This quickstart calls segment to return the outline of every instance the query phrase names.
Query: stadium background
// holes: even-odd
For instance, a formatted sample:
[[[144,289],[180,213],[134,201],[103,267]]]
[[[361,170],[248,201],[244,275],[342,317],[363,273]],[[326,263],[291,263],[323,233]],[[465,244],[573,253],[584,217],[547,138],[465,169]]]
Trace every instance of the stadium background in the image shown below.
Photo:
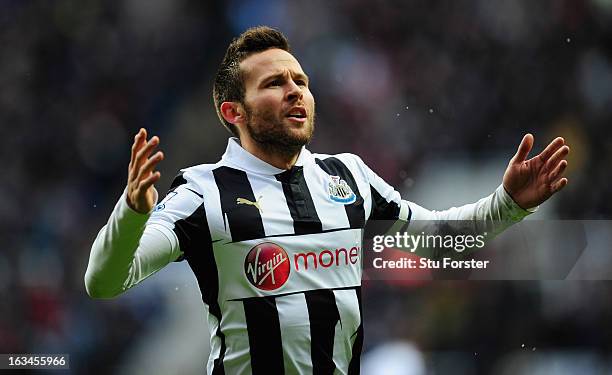
[[[251,25],[268,24],[284,30],[311,81],[317,104],[317,126],[311,150],[324,153],[355,152],[408,199],[436,209],[469,202],[491,192],[501,179],[505,164],[526,130],[535,133],[537,148],[560,134],[571,144],[569,186],[538,213],[538,218],[609,219],[612,213],[610,171],[612,160],[612,0],[571,1],[327,1],[289,2],[272,0],[212,2],[161,0],[95,1],[0,1],[0,155],[3,162],[0,190],[0,353],[70,353],[73,374],[96,373],[142,374],[197,373],[203,368],[207,349],[207,331],[196,284],[186,264],[173,264],[135,289],[112,301],[93,301],[86,296],[82,282],[91,243],[124,187],[131,138],[140,126],[160,136],[165,153],[159,190],[163,192],[179,168],[219,159],[228,135],[215,116],[211,96],[212,77],[230,39]],[[612,373],[612,284],[603,280],[542,281],[440,281],[413,283],[366,282],[364,292],[366,331],[364,374],[382,361],[388,366],[401,359],[413,374]],[[598,279],[611,279],[610,255],[601,260]]]

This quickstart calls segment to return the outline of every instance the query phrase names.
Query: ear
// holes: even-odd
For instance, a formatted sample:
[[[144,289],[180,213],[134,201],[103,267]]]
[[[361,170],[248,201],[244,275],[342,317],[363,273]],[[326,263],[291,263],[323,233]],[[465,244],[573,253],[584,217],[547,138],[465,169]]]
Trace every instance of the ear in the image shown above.
[[[223,117],[226,121],[239,127],[241,126],[245,119],[245,112],[241,104],[237,102],[223,102],[220,106],[220,112]]]

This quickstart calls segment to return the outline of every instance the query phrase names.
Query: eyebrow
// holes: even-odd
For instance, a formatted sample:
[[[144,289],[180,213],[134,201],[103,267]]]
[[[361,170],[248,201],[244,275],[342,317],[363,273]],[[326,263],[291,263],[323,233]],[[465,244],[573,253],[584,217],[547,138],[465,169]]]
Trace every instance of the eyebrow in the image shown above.
[[[279,78],[283,78],[285,74],[284,72],[279,72],[272,74],[263,78],[260,82],[260,84],[272,80]],[[307,81],[305,82],[309,82],[309,77],[304,73],[297,72],[295,73],[290,72],[291,76],[295,79],[301,79]]]

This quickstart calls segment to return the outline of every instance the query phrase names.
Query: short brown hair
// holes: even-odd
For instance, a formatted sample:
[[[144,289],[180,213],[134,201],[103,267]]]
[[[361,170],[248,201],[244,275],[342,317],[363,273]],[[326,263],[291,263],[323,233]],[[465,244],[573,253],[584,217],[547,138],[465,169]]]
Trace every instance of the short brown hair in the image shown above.
[[[221,114],[220,105],[224,102],[234,101],[244,104],[245,90],[243,75],[240,69],[240,63],[252,54],[274,48],[282,49],[290,53],[290,47],[287,38],[278,30],[265,26],[259,26],[248,29],[230,43],[215,78],[213,86],[213,99],[216,111],[219,118],[223,125],[234,135],[238,137],[238,130],[235,125],[226,121]]]

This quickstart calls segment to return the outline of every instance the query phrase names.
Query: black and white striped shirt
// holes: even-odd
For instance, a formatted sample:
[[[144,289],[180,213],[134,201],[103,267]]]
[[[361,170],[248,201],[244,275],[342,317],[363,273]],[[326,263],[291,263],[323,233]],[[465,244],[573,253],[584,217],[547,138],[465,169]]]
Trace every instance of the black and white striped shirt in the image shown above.
[[[367,220],[454,219],[519,219],[526,215],[501,188],[474,204],[439,212],[430,211],[401,199],[400,194],[379,177],[356,156],[351,154],[328,155],[314,154],[303,148],[294,167],[289,170],[278,169],[253,156],[241,147],[236,139],[230,139],[226,152],[218,163],[201,165],[182,170],[173,183],[169,192],[149,217],[131,212],[122,196],[109,221],[94,243],[86,278],[92,287],[106,288],[111,295],[121,293],[172,261],[186,259],[197,278],[204,302],[208,308],[211,345],[208,374],[280,374],[284,373],[345,374],[358,373],[363,334],[361,311],[362,231]],[[127,274],[115,276],[119,284],[107,275],[121,261],[108,259],[123,246],[131,248],[131,264]],[[130,227],[137,235],[123,235]]]

